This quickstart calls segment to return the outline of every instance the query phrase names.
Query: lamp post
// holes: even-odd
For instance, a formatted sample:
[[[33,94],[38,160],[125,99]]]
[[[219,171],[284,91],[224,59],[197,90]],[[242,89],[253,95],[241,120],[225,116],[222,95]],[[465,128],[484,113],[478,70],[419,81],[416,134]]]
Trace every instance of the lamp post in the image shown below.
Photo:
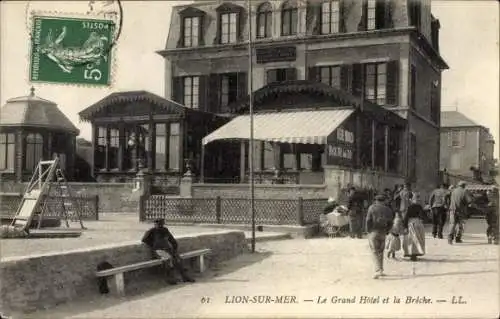
[[[255,195],[254,182],[254,131],[253,104],[253,61],[252,38],[252,18],[251,1],[249,0],[247,1],[248,7],[248,53],[249,57],[248,61],[249,65],[249,70],[248,74],[249,84],[248,86],[249,90],[249,109],[250,125],[249,154],[249,165],[250,203],[251,225],[252,232],[251,243],[251,249],[252,253],[255,252],[255,214],[254,199]]]

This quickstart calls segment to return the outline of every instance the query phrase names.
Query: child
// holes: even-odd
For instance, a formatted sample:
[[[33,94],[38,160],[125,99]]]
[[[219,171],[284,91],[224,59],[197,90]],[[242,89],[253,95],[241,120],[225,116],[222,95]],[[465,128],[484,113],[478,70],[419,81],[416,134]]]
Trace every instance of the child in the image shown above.
[[[401,241],[400,236],[403,232],[404,227],[403,226],[403,222],[402,217],[400,212],[396,212],[395,219],[394,217],[393,225],[387,237],[386,244],[386,249],[388,250],[387,257],[390,258],[395,258],[395,252],[401,249]]]

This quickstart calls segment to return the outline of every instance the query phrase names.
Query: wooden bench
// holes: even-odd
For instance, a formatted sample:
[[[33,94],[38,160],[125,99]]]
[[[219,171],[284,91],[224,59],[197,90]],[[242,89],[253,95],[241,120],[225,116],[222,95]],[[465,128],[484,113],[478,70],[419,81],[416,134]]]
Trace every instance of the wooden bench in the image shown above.
[[[124,273],[136,270],[148,268],[161,265],[169,262],[172,267],[172,257],[167,257],[169,258],[154,259],[123,266],[113,268],[96,272],[96,277],[114,277],[114,285],[117,293],[122,296],[125,294]],[[188,259],[196,257],[198,258],[199,272],[201,273],[205,271],[205,264],[204,255],[211,253],[211,249],[200,249],[179,254],[181,259]]]

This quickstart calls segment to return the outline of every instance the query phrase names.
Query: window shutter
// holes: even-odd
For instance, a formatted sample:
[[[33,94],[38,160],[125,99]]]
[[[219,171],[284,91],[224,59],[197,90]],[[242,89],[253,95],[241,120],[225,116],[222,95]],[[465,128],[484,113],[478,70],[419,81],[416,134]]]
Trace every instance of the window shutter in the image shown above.
[[[184,94],[183,89],[183,77],[173,77],[172,82],[172,100],[178,103],[183,104],[183,98]]]
[[[313,8],[312,6],[313,15],[315,16],[314,23],[312,26],[312,33],[313,35],[317,35],[321,34],[321,27],[322,15],[322,11],[321,4],[314,4]],[[312,3],[311,6],[313,5]]]
[[[392,105],[398,105],[398,101],[399,83],[398,79],[399,77],[399,61],[391,61],[387,63],[387,80],[386,84],[387,100],[387,104]]]
[[[273,83],[277,81],[277,74],[276,70],[272,69],[274,70],[268,70],[267,73],[267,84]]]
[[[186,17],[182,16],[179,18],[181,19],[180,26],[180,32],[179,39],[177,43],[177,48],[181,48],[184,47],[184,42],[185,18]]]
[[[208,99],[209,77],[208,75],[204,75],[199,77],[199,109],[202,111],[209,111]]]
[[[363,74],[362,70],[363,66],[362,64],[355,64],[353,65],[352,66],[352,94],[356,96],[361,97],[362,95],[362,90]]]
[[[376,0],[376,7],[375,11],[376,21],[376,29],[381,29],[386,28],[388,27],[386,23],[386,7],[385,0]]]
[[[394,9],[393,7],[394,5],[393,0],[388,0],[385,6],[385,27],[388,28],[393,28],[394,26],[392,14]]]
[[[465,147],[466,141],[466,132],[464,131],[460,131],[460,135],[459,133],[460,139],[460,143],[461,147]]]
[[[237,75],[237,101],[239,102],[243,99],[248,95],[248,84],[247,73],[245,72],[239,72]]]
[[[351,77],[350,77],[352,65],[342,65],[340,70],[341,84],[341,88],[346,91],[349,92],[351,89]]]
[[[318,67],[310,67],[308,70],[308,80],[318,82],[320,82],[320,68]]]
[[[358,31],[366,31],[367,29],[367,4],[368,6],[367,0],[362,0],[362,13],[360,21],[358,25]]]
[[[219,74],[211,74],[209,75],[208,84],[208,94],[207,111],[215,113],[219,112],[219,105],[220,83],[220,78]]]
[[[285,69],[285,77],[286,81],[292,81],[297,79],[297,73],[295,68],[289,68]]]
[[[204,32],[204,27],[205,17],[206,16],[203,15],[199,16],[199,25],[198,36],[198,40],[199,46],[203,46],[205,45]]]
[[[345,6],[344,0],[340,0],[339,3],[339,23],[340,23],[339,27],[339,31],[340,33],[344,33],[347,32],[346,28],[345,15],[345,11],[344,4]]]
[[[447,134],[448,143],[448,147],[452,147],[452,133],[450,130]]]

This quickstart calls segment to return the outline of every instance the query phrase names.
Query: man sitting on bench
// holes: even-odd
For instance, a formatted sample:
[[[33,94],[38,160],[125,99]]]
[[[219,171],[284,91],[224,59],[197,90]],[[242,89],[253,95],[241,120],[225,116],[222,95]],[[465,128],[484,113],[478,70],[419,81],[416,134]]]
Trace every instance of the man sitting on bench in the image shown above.
[[[151,250],[154,259],[171,257],[174,267],[180,274],[184,282],[194,282],[194,279],[188,276],[186,272],[182,266],[182,262],[177,250],[178,245],[177,242],[169,230],[164,225],[164,219],[159,219],[155,220],[155,226],[147,231],[142,238],[142,242],[148,246]],[[171,284],[175,284],[178,282],[173,278],[168,282]]]

